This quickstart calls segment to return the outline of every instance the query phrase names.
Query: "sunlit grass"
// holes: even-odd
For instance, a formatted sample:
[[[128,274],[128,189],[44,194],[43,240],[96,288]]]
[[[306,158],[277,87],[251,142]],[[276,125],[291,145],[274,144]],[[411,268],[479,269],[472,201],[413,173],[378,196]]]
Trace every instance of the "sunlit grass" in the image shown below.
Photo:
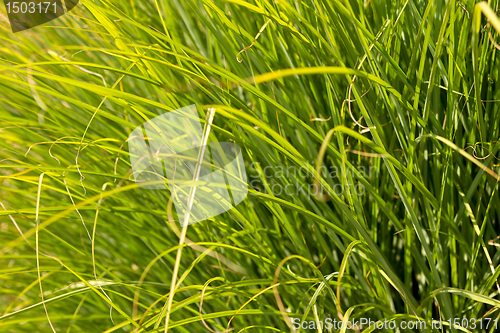
[[[242,148],[250,185],[248,198],[229,212],[189,226],[179,265],[178,285],[170,311],[168,332],[243,331],[253,332],[290,331],[291,317],[309,321],[327,318],[425,320],[431,333],[431,319],[499,317],[500,211],[499,181],[500,163],[500,41],[499,0],[486,3],[447,1],[269,1],[253,0],[85,1],[64,17],[33,29],[13,35],[7,21],[0,22],[0,332],[165,332],[166,311],[181,229],[168,191],[140,189],[133,181],[126,140],[133,129],[155,116],[195,103],[204,119],[210,107],[216,110],[211,135],[219,141],[234,141]]]

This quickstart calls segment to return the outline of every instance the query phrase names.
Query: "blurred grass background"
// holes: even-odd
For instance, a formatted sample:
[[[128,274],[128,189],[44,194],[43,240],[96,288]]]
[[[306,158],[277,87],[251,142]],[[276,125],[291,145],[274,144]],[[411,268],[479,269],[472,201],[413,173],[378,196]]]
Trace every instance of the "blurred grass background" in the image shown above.
[[[139,189],[132,179],[126,139],[134,128],[160,114],[195,103],[203,117],[211,106],[217,110],[212,131],[219,141],[234,141],[242,148],[251,185],[248,198],[228,213],[188,227],[188,239],[226,258],[185,246],[180,262],[179,285],[169,317],[169,332],[235,331],[242,332],[292,331],[290,318],[312,321],[329,317],[338,319],[407,320],[422,319],[430,324],[432,318],[499,318],[500,202],[498,191],[500,116],[500,39],[499,2],[422,1],[234,0],[84,1],[64,17],[24,32],[13,34],[7,21],[5,7],[0,6],[0,332],[164,332],[167,300],[179,239],[168,191]],[[307,176],[277,171],[302,169]],[[493,323],[489,328],[464,330],[497,332]],[[324,167],[337,173],[320,172]],[[310,193],[321,186],[321,193]]]

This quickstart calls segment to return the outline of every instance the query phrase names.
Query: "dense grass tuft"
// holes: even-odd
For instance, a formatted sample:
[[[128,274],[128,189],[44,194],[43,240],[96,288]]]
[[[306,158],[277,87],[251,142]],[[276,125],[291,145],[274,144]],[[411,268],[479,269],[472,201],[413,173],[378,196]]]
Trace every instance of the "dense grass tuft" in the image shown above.
[[[2,13],[0,36],[0,332],[165,332],[167,311],[171,332],[240,331],[257,332],[290,331],[290,318],[309,320],[368,318],[372,320],[426,320],[429,333],[432,319],[469,318],[499,318],[500,226],[499,170],[500,162],[500,28],[498,0],[479,3],[454,1],[206,0],[125,1],[85,0],[66,16],[30,30],[13,34]],[[211,135],[219,141],[235,141],[243,150],[250,186],[248,198],[226,214],[189,226],[186,237],[198,246],[184,244],[171,312],[166,307],[181,231],[167,191],[140,189],[131,178],[127,138],[134,128],[160,114],[195,103],[203,118],[210,107],[217,109]],[[469,331],[497,332],[493,324],[487,329]]]

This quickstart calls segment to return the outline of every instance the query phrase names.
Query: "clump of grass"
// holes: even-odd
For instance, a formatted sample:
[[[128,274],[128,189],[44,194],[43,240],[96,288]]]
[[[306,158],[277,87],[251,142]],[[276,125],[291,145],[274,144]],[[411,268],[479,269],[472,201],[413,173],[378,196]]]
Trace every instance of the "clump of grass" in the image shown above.
[[[0,179],[0,331],[5,332],[163,332],[173,270],[179,264],[178,286],[169,312],[169,332],[225,331],[290,331],[291,318],[314,321],[326,319],[425,320],[431,333],[431,319],[498,317],[500,198],[498,194],[500,93],[499,2],[415,1],[339,1],[182,0],[145,2],[85,1],[64,17],[28,31],[12,34],[7,22],[1,21],[0,74]],[[204,117],[209,108],[217,109],[211,133],[220,141],[235,141],[244,151],[250,186],[248,198],[229,212],[187,228],[187,239],[180,260],[176,263],[179,230],[168,191],[140,189],[131,179],[127,137],[134,128],[159,114],[195,103]],[[496,332],[494,324],[481,331]]]

